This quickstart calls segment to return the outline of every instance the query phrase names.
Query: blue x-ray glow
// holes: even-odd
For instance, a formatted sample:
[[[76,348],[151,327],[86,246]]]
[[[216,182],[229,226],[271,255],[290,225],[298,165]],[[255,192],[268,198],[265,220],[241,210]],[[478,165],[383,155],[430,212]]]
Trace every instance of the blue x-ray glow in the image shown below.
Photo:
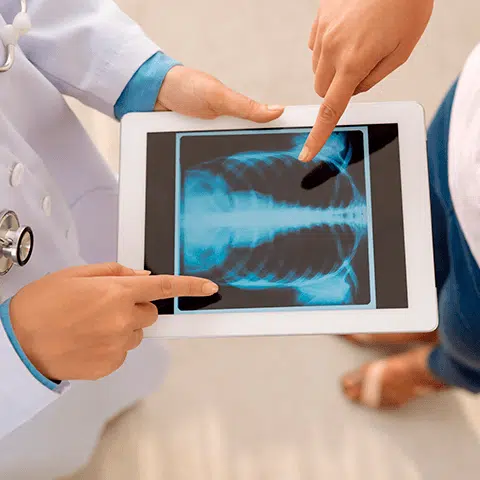
[[[247,290],[283,289],[295,291],[297,306],[344,305],[351,303],[359,281],[351,263],[362,241],[369,234],[369,213],[366,196],[360,192],[347,170],[352,154],[352,149],[344,132],[337,132],[332,135],[322,151],[313,162],[335,166],[339,174],[331,181],[335,182],[332,197],[327,205],[303,205],[299,202],[279,200],[272,194],[257,191],[251,184],[252,176],[269,183],[277,175],[288,175],[288,168],[299,167],[297,158],[307,134],[293,135],[291,148],[283,151],[252,151],[240,152],[227,157],[209,160],[184,171],[182,178],[179,239],[182,247],[182,274],[208,277],[214,270],[217,283]],[[276,238],[309,232],[312,228],[334,237],[338,258],[327,271],[316,271],[311,267],[298,271],[291,259],[281,260],[278,269],[267,268],[267,258],[251,266],[251,253],[260,246],[272,244]],[[339,190],[347,185],[350,195],[347,203]],[[351,243],[345,242],[346,231]],[[305,166],[306,172],[313,167]],[[322,255],[321,251],[311,255]],[[292,267],[284,266],[290,262]]]

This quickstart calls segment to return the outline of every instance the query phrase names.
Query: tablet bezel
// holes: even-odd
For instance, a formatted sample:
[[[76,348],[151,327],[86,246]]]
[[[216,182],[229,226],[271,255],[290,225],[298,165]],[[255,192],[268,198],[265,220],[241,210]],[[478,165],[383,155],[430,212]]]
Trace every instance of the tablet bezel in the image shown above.
[[[432,331],[438,326],[437,293],[435,288],[427,157],[425,118],[423,108],[415,102],[394,102],[390,103],[351,104],[340,120],[339,125],[366,125],[392,123],[398,124],[405,241],[405,250],[409,307],[405,309],[292,311],[240,313],[208,313],[161,315],[155,325],[145,330],[145,337],[211,337],[277,335],[334,334],[378,332],[417,332]],[[126,115],[121,122],[118,257],[118,262],[134,269],[144,269],[147,149],[147,134],[153,132],[170,132],[309,127],[314,124],[319,106],[289,106],[280,118],[267,124],[258,124],[248,121],[224,117],[213,120],[192,119],[173,113],[134,113]]]

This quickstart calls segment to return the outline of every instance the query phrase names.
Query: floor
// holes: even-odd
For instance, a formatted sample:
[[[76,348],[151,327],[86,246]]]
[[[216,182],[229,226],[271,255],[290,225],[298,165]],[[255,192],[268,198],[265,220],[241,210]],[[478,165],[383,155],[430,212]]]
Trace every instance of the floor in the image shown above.
[[[379,354],[348,345],[335,337],[177,341],[171,343],[172,367],[163,389],[117,421],[109,428],[89,466],[70,480],[307,480],[311,479],[374,480],[448,480],[460,477],[464,480],[477,479],[480,466],[480,401],[468,395],[451,393],[420,401],[399,413],[378,414],[364,411],[345,402],[340,394],[337,379],[345,371]],[[170,54],[189,65],[212,73],[231,86],[264,102],[290,104],[316,103],[306,41],[318,0],[295,2],[284,0],[244,0],[240,3],[226,0],[183,0],[179,2],[164,0],[119,0],[119,4]],[[478,23],[480,4],[474,0],[456,2],[437,0],[435,13],[428,31],[409,63],[361,100],[417,100],[424,105],[429,118],[472,47],[480,38]],[[117,161],[118,125],[74,103],[76,110],[102,151],[116,167]]]

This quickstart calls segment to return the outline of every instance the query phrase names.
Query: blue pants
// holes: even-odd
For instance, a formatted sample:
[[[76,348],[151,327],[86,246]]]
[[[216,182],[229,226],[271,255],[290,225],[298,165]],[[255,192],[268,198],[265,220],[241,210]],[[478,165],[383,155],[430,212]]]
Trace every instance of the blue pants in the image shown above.
[[[429,358],[429,367],[434,376],[448,385],[464,388],[474,393],[480,393],[480,269],[472,255],[454,211],[448,184],[448,144],[451,110],[456,88],[455,84],[447,95],[429,129],[428,136],[428,148],[435,264],[436,281],[438,290],[440,343],[431,354]]]

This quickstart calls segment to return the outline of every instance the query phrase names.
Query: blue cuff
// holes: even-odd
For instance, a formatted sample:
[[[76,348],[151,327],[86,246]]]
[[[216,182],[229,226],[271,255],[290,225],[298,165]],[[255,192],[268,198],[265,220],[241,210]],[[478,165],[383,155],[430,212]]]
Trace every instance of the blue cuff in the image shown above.
[[[153,112],[160,89],[167,74],[173,67],[181,64],[161,52],[157,52],[140,67],[129,82],[120,96],[115,105],[114,110],[115,117],[119,120],[126,114],[132,112]]]
[[[11,298],[4,303],[0,305],[0,319],[4,329],[9,339],[17,354],[30,372],[35,378],[37,380],[46,387],[54,391],[58,389],[59,385],[50,380],[40,373],[34,366],[23,351],[15,335],[13,328],[11,324],[9,310]]]

